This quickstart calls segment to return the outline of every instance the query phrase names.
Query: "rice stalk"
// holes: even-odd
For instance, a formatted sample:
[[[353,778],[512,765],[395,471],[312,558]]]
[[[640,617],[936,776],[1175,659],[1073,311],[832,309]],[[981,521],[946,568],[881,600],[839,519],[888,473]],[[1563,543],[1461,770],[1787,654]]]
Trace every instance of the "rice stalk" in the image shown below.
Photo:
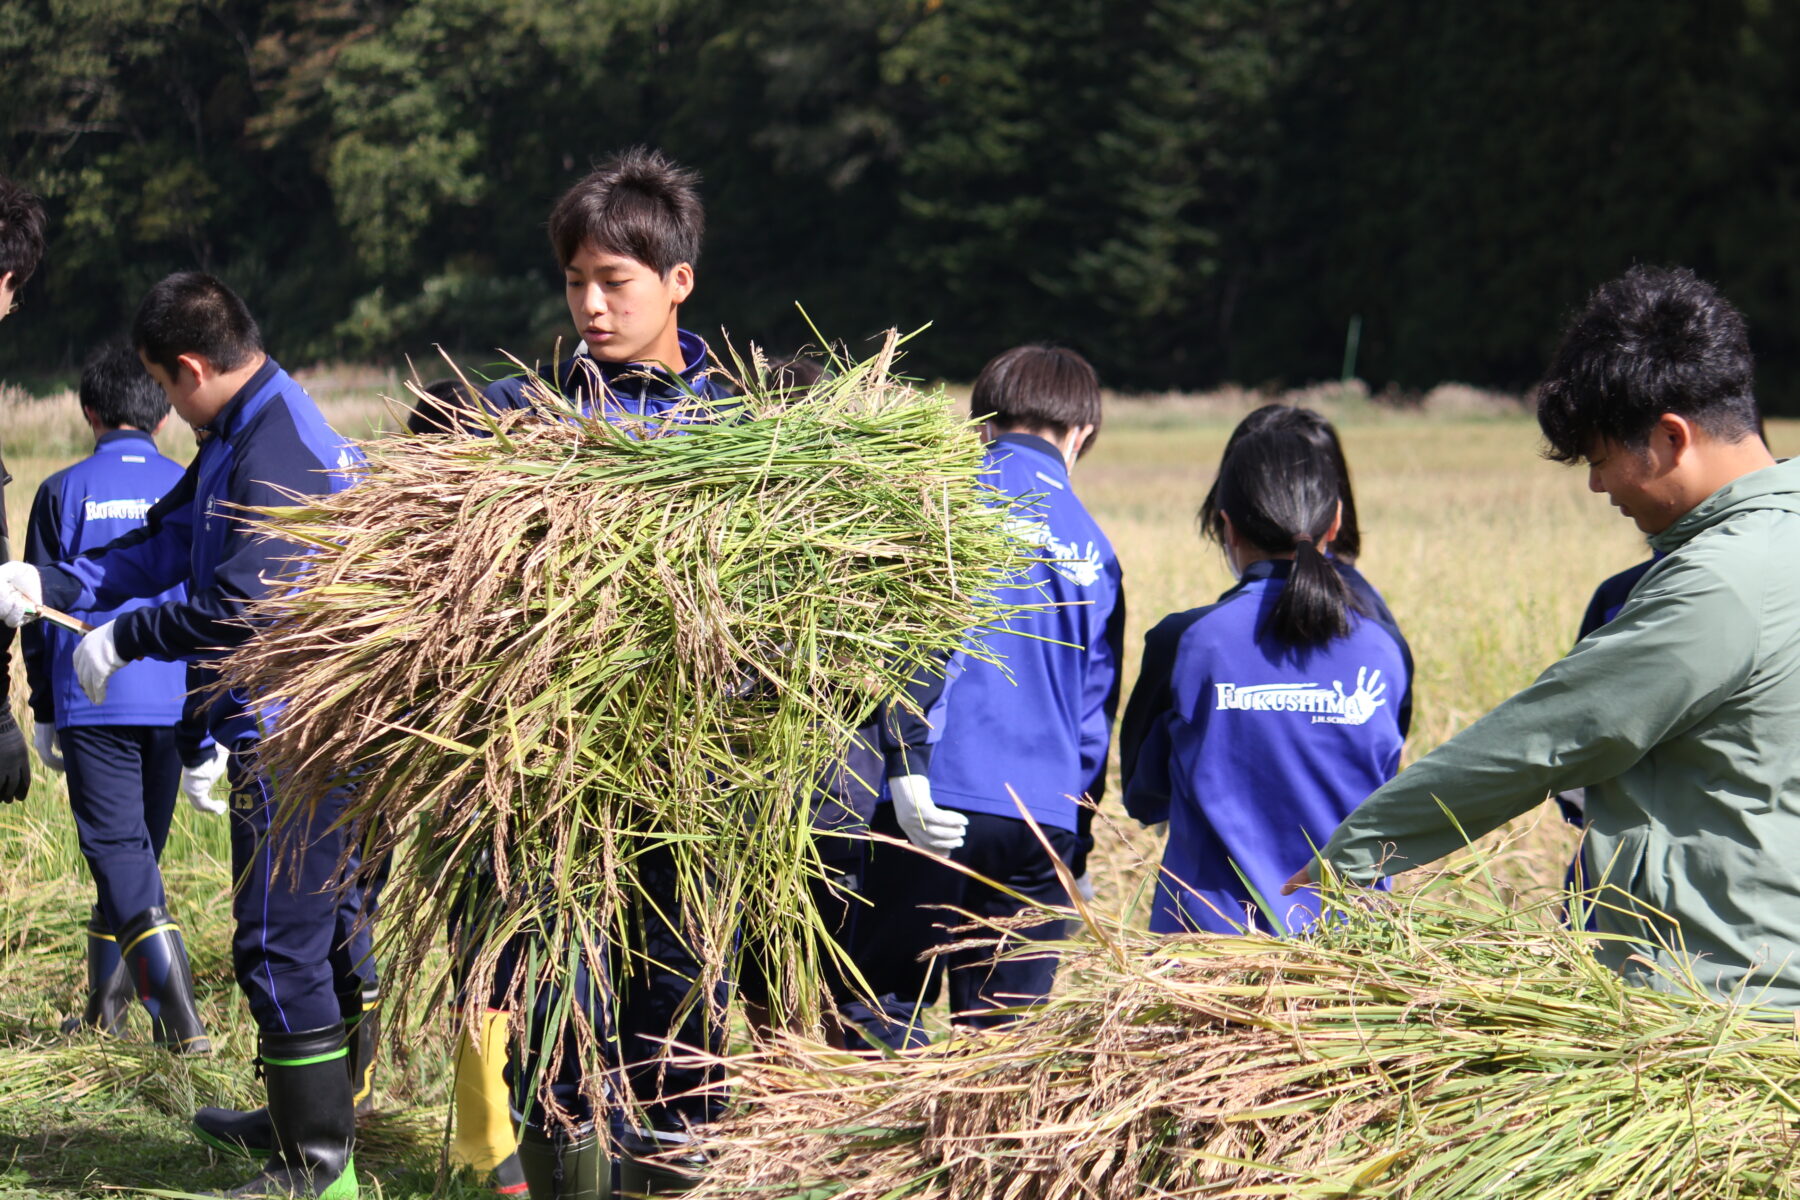
[[[781,1017],[818,1021],[821,968],[832,952],[807,887],[822,871],[812,823],[812,786],[867,714],[988,624],[1016,611],[991,590],[1030,553],[1006,532],[1006,511],[980,479],[979,442],[942,394],[917,391],[892,376],[893,338],[874,360],[847,365],[798,396],[770,382],[760,357],[738,362],[741,397],[716,411],[697,401],[664,419],[614,422],[582,416],[536,380],[544,412],[492,419],[482,434],[369,441],[364,478],[351,490],[268,513],[270,532],[302,549],[296,587],[258,606],[257,635],[226,662],[226,684],[284,705],[260,752],[289,821],[346,778],[357,785],[345,819],[357,831],[366,864],[395,852],[380,931],[386,991],[401,1004],[503,993],[521,1036],[531,1000],[586,970],[599,982],[642,967],[620,953],[640,906],[659,906],[704,961],[693,1002],[715,995],[746,939],[762,943]],[[595,1063],[604,1032],[576,1011],[576,1048]],[[673,886],[645,887],[639,869],[657,855],[673,861]],[[428,953],[454,919],[462,970]],[[525,970],[502,969],[507,946],[531,946]]]
[[[1070,988],[1008,1029],[967,1035],[906,1055],[873,1060],[797,1043],[736,1063],[738,1111],[711,1132],[712,1168],[695,1196],[1049,1200],[1053,1198],[1402,1196],[1411,1198],[1784,1197],[1800,1194],[1800,1042],[1792,1017],[1719,1002],[1670,979],[1668,991],[1628,984],[1592,957],[1598,935],[1564,928],[1553,904],[1518,912],[1453,896],[1453,880],[1402,897],[1346,901],[1343,918],[1308,939],[1200,935],[1165,938],[1116,929],[1069,961]]]

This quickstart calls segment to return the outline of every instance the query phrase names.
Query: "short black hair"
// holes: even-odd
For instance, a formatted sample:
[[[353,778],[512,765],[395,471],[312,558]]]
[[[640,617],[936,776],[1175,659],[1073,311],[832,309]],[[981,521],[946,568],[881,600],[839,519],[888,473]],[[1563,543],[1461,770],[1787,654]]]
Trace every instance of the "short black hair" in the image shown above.
[[[697,191],[699,175],[678,165],[659,151],[639,146],[613,156],[567,190],[554,205],[548,221],[550,239],[560,265],[567,266],[584,245],[592,245],[602,252],[636,259],[664,277],[681,263],[695,264],[699,257],[704,229],[704,210]]]
[[[122,341],[106,343],[91,354],[84,365],[79,384],[78,396],[81,406],[92,413],[100,423],[108,428],[130,427],[152,433],[169,413],[169,402],[161,387],[151,378],[134,350]]]
[[[217,370],[228,371],[244,365],[264,349],[260,332],[244,301],[223,282],[202,271],[171,273],[152,287],[139,306],[132,327],[133,345],[151,362],[173,375],[178,369],[178,356],[191,353],[206,358]]]
[[[1538,389],[1538,421],[1548,443],[1547,457],[1570,464],[1588,458],[1603,439],[1641,450],[1662,414],[1682,415],[1719,440],[1735,442],[1758,433],[1760,419],[1753,389],[1754,364],[1745,323],[1738,311],[1711,285],[1687,270],[1638,266],[1597,289],[1568,328]]]
[[[1067,348],[1031,343],[1009,349],[988,362],[975,379],[971,397],[971,414],[977,420],[990,420],[1003,429],[1046,430],[1060,436],[1077,427],[1092,425],[1096,436],[1101,424],[1102,406],[1099,382],[1093,367],[1079,354]],[[1098,439],[1091,435],[1082,450],[1083,454]]]
[[[38,196],[0,175],[0,277],[10,272],[13,276],[12,289],[16,292],[31,278],[42,259],[47,245],[46,220],[44,208]]]
[[[479,409],[479,401],[473,389],[458,378],[449,377],[434,381],[420,389],[426,394],[418,398],[406,421],[408,432],[415,434],[430,434],[459,431],[470,426],[459,414]]]
[[[1348,465],[1337,430],[1321,413],[1299,405],[1267,404],[1245,416],[1232,432],[1225,446],[1226,455],[1246,435],[1266,431],[1283,431],[1304,439],[1324,453],[1330,460],[1338,477],[1341,520],[1339,531],[1329,547],[1332,557],[1351,564],[1360,554],[1360,531],[1354,494]],[[1208,536],[1223,543],[1223,523],[1220,518],[1218,478],[1216,476],[1198,512],[1200,526]]]

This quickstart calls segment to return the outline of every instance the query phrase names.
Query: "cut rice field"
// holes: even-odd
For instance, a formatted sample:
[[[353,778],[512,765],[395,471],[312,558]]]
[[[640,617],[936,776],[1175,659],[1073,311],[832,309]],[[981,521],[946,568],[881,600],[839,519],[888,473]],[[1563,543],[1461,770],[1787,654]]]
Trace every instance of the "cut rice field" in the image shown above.
[[[187,1115],[196,1104],[252,1102],[259,1091],[250,1066],[255,1033],[230,977],[227,844],[224,823],[181,805],[165,862],[173,911],[186,928],[201,1000],[218,1052],[214,1060],[182,1061],[145,1046],[148,1022],[137,1012],[125,1041],[62,1037],[56,1028],[81,1003],[81,929],[91,894],[59,778],[40,771],[30,798],[0,814],[0,1197],[97,1195],[118,1188],[216,1189],[242,1181],[243,1164],[215,1159],[187,1135]],[[1585,473],[1541,461],[1533,422],[1503,402],[1445,403],[1416,412],[1380,409],[1354,393],[1305,395],[1339,422],[1353,471],[1364,528],[1363,572],[1383,592],[1411,642],[1417,664],[1415,723],[1407,755],[1426,751],[1519,687],[1567,648],[1593,585],[1644,555],[1634,527],[1585,487]],[[1167,612],[1209,602],[1230,584],[1220,553],[1199,541],[1193,516],[1232,424],[1256,399],[1237,395],[1114,402],[1097,448],[1076,468],[1075,485],[1113,539],[1125,569],[1129,612],[1127,684],[1143,631]],[[438,1175],[447,1086],[451,1014],[420,1012],[402,1045],[377,1068],[381,1111],[362,1129],[357,1166],[385,1197],[484,1191]],[[0,399],[0,432],[14,480],[6,492],[17,545],[37,482],[87,450],[72,396],[29,402],[10,394]],[[1493,840],[1490,867],[1502,904],[1539,905],[1559,881],[1573,837],[1546,809]],[[1100,912],[1128,923],[1139,914],[1159,847],[1120,812],[1112,796],[1094,864]],[[346,386],[317,389],[331,419],[352,436],[397,424],[374,394],[399,392],[396,382],[358,378]],[[1777,455],[1800,452],[1800,422],[1774,422],[1769,435]],[[160,440],[174,458],[192,454],[191,436],[174,421]],[[23,725],[22,669],[14,662],[14,705]]]

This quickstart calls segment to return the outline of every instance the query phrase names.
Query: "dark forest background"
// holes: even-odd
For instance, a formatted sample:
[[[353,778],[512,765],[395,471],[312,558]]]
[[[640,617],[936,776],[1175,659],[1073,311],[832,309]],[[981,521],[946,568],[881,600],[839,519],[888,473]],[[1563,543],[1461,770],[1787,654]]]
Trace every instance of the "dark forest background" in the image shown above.
[[[52,252],[0,340],[0,371],[14,378],[60,374],[126,319],[144,287],[168,270],[199,265],[246,293],[284,363],[422,355],[439,342],[491,360],[495,346],[538,355],[569,325],[542,224],[552,198],[593,161],[626,144],[654,143],[703,172],[710,231],[686,325],[783,350],[808,339],[796,301],[834,338],[933,322],[908,359],[913,371],[967,379],[995,351],[1022,340],[1058,340],[1091,356],[1110,385],[1137,390],[1336,378],[1352,321],[1361,327],[1357,373],[1377,386],[1424,387],[1446,379],[1517,388],[1536,377],[1565,314],[1597,283],[1633,262],[1685,263],[1718,282],[1749,316],[1770,407],[1799,411],[1800,6],[1771,0],[1588,0],[1584,4],[1418,0],[429,0],[406,4],[319,0],[195,4],[164,0],[9,0],[0,10],[0,168],[43,193],[54,218]]]

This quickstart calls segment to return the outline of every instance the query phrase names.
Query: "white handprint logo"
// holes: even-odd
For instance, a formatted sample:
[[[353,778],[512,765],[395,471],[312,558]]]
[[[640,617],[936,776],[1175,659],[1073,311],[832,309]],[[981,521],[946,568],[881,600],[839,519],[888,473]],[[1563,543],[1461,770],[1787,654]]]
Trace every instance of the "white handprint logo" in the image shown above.
[[[1385,704],[1386,683],[1381,682],[1381,669],[1359,668],[1355,691],[1346,696],[1341,681],[1334,681],[1333,686],[1339,705],[1338,716],[1318,718],[1321,722],[1351,725],[1363,725],[1372,718],[1377,708]]]

